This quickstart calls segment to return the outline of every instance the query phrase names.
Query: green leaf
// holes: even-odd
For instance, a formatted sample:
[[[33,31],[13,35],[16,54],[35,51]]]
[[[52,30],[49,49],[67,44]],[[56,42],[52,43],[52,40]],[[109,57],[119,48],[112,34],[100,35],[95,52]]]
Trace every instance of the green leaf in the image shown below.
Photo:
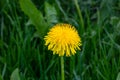
[[[0,80],[3,80],[1,74],[0,75]]]
[[[119,72],[116,80],[120,80],[120,72]]]
[[[111,16],[110,23],[114,26],[116,26],[120,20],[118,17],[114,16],[112,18]]]
[[[10,76],[10,80],[20,80],[19,71],[19,69],[17,67],[12,73],[11,78]]]
[[[57,12],[54,6],[51,5],[47,2],[45,2],[45,10],[47,22],[50,24],[53,23],[57,23],[58,22],[57,13]]]
[[[1,40],[3,39],[0,39],[0,48],[2,48],[4,44],[5,43]]]
[[[42,14],[36,7],[32,2],[31,0],[19,0],[20,4],[20,6],[23,12],[29,17],[33,24],[36,28],[38,32],[39,32],[41,37],[43,37],[44,36],[46,31],[47,31],[48,25],[45,21],[43,15]]]
[[[2,11],[2,9],[6,9],[8,8],[4,6],[8,4],[7,1],[8,0],[0,0],[0,11]]]
[[[114,0],[102,0],[100,6],[100,17],[101,23],[104,23],[104,20],[108,18],[113,14],[113,10],[112,5],[113,7]]]

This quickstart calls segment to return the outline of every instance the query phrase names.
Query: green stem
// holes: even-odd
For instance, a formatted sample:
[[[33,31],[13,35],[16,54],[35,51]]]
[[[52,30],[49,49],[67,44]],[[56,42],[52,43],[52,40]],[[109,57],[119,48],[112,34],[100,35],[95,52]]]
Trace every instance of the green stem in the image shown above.
[[[61,80],[65,80],[64,73],[64,59],[62,55],[61,60]]]

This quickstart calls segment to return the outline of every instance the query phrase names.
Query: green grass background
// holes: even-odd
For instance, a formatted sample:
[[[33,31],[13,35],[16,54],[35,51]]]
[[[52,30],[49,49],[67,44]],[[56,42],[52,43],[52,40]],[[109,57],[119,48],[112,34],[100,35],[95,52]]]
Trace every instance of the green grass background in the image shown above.
[[[42,33],[42,29],[43,29],[43,31],[46,26],[48,29],[57,23],[68,23],[74,25],[78,31],[79,34],[82,40],[82,44],[81,51],[77,51],[77,54],[73,56],[69,57],[64,57],[65,61],[65,76],[66,80],[120,80],[120,79],[116,79],[118,74],[120,71],[120,0],[78,0],[78,3],[74,4],[76,0],[32,0],[32,1],[37,9],[39,14],[36,13],[38,12],[32,12],[33,9],[30,7],[26,7],[26,11],[30,11],[34,14],[33,16],[29,15],[30,13],[25,12],[20,6],[19,0],[0,0],[0,80],[59,80],[61,79],[60,70],[60,59],[58,55],[52,55],[52,52],[47,50],[47,46],[44,46],[44,41],[41,36],[45,36],[38,33]],[[42,18],[38,19],[37,17],[33,17],[42,14]],[[34,27],[38,25],[42,28],[38,30],[39,27]],[[47,30],[43,33],[46,34]],[[26,0],[22,0],[25,1],[25,5],[26,4]],[[42,23],[41,21],[43,21],[43,25]],[[44,23],[44,21],[46,22],[48,23]]]

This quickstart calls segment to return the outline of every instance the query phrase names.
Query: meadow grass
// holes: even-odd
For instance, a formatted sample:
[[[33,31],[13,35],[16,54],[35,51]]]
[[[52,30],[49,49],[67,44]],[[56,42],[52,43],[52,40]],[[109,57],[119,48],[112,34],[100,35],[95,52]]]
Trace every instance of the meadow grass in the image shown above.
[[[98,0],[89,2],[89,0],[85,1],[82,1],[78,0],[77,10],[75,5],[74,0],[67,1],[61,0],[62,1],[54,0],[32,0],[33,2],[36,6],[42,13],[45,19],[49,17],[49,13],[47,17],[45,14],[46,12],[50,13],[50,11],[44,11],[44,7],[46,1],[47,2],[49,3],[48,7],[53,6],[56,10],[56,17],[52,16],[53,18],[49,20],[49,27],[50,27],[55,24],[61,22],[69,23],[75,26],[78,31],[79,35],[81,36],[82,42],[82,47],[81,51],[77,51],[76,55],[69,57],[64,57],[65,61],[64,60],[65,70],[65,79],[68,80],[116,80],[117,76],[120,71],[120,16],[119,14],[120,10],[120,2],[119,0],[113,1],[115,0],[104,0],[100,1]],[[60,65],[60,57],[57,55],[53,55],[51,50],[50,52],[44,44],[44,40],[40,37],[38,33],[36,33],[36,29],[34,25],[29,21],[29,17],[23,13],[17,0],[3,0],[1,1],[0,2],[0,34],[0,80],[10,80],[13,73],[15,69],[18,69],[19,74],[15,77],[20,77],[20,80],[61,80]],[[81,25],[80,13],[78,10],[79,10],[80,8],[81,10],[83,20]]]

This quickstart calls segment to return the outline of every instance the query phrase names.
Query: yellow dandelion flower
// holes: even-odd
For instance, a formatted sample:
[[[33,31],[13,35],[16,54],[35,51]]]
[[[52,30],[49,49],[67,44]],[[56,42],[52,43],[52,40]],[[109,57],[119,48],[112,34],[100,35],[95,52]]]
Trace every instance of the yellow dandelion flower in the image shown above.
[[[68,24],[64,24],[60,23],[62,24],[57,24],[50,29],[50,30],[44,38],[45,42],[45,45],[48,45],[48,50],[54,51],[53,52],[53,54],[58,54],[60,56],[64,56],[66,53],[66,56],[74,55],[75,54],[77,49],[80,50],[80,48],[78,48],[82,45],[81,40],[81,39],[78,34],[78,33],[74,27],[72,25]]]

